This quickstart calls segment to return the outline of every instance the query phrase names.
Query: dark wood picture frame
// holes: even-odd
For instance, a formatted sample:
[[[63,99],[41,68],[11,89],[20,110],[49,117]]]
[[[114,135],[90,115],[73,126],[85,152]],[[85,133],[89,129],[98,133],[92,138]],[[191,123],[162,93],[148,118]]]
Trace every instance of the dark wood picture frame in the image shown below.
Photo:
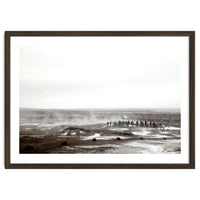
[[[195,32],[193,31],[5,31],[5,168],[8,169],[194,169],[195,167]],[[92,36],[101,36],[112,37],[119,36],[124,37],[141,36],[139,37],[151,36],[155,37],[166,36],[168,37],[173,36],[177,37],[188,36],[189,38],[189,99],[189,164],[182,163],[184,164],[167,164],[151,163],[146,164],[142,163],[140,164],[124,163],[126,164],[118,163],[107,163],[83,164],[79,163],[73,164],[62,164],[64,163],[56,164],[55,163],[49,164],[29,164],[25,163],[21,164],[14,164],[10,162],[11,145],[10,140],[10,124],[10,119],[11,115],[10,111],[10,101],[11,97],[10,92],[10,83],[11,79],[10,72],[10,66],[11,37],[18,37],[23,36],[27,37],[32,36],[38,37],[44,36],[48,37],[49,36],[61,37],[65,36],[72,37],[85,36],[83,37]]]

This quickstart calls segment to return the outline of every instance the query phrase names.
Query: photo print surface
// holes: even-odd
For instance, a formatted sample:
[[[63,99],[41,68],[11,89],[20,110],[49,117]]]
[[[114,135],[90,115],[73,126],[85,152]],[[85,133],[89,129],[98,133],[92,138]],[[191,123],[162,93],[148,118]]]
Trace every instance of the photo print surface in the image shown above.
[[[183,50],[188,47],[182,38],[172,37],[60,37],[44,37],[40,42],[22,43],[19,49],[19,80],[20,84],[19,91],[19,103],[20,107],[19,116],[19,148],[20,154],[181,154],[181,139],[182,135],[181,128],[181,69],[183,57]]]

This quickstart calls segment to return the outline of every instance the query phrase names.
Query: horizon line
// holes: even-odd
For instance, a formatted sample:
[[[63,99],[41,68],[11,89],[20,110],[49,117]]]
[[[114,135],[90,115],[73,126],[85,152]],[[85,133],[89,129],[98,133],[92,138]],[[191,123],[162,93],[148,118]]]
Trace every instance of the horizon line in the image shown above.
[[[36,107],[38,108],[34,107],[35,108],[29,107],[20,107],[20,109],[42,109],[40,110],[44,109],[43,110],[47,109],[52,110],[153,110],[151,109],[160,110],[158,109],[163,110],[181,110],[181,108],[46,108]]]

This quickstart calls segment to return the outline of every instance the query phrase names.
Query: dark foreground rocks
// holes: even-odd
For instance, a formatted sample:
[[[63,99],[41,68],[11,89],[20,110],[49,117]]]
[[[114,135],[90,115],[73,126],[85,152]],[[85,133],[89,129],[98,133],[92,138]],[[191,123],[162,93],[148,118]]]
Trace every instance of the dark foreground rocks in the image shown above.
[[[64,146],[66,146],[68,144],[67,141],[62,141],[61,145]]]
[[[34,147],[30,145],[27,145],[24,149],[25,152],[30,152],[34,151]]]

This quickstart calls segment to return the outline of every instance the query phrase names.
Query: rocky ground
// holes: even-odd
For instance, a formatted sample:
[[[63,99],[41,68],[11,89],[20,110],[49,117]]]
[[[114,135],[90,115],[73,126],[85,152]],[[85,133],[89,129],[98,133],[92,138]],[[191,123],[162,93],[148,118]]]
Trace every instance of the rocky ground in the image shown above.
[[[130,153],[180,153],[180,128],[175,126],[171,127],[167,126],[164,129],[160,127],[156,128],[143,126],[137,126],[135,125],[127,127],[120,127],[112,126],[110,127],[105,124],[101,123],[99,124],[87,125],[83,126],[49,125],[50,126],[26,125],[20,126],[20,153],[66,153],[70,154],[77,153],[96,153],[100,154],[107,153],[119,154]]]

